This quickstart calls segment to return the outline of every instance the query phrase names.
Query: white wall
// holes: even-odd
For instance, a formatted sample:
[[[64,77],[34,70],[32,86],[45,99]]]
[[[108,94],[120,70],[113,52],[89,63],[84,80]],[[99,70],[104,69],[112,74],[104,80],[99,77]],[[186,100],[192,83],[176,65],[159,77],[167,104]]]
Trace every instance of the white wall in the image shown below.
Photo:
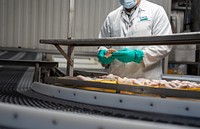
[[[36,48],[45,48],[50,49],[54,47],[52,46],[48,46],[40,45],[39,43],[39,39],[44,38],[65,38],[67,37],[68,23],[67,14],[68,16],[68,10],[69,0],[0,0],[0,47],[11,47]]]

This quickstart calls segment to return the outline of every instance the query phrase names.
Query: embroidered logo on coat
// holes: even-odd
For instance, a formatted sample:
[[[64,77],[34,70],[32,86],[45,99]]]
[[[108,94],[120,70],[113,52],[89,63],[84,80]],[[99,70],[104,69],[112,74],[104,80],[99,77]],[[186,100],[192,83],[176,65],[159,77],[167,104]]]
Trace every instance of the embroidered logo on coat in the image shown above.
[[[146,16],[142,16],[141,18],[140,16],[140,21],[149,21],[148,17]]]

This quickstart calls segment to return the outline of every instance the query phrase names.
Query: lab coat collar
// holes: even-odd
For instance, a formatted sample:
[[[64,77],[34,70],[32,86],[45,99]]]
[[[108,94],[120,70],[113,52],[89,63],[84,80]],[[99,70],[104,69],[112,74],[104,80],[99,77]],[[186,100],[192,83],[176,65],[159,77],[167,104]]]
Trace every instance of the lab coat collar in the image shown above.
[[[147,1],[145,0],[141,0],[138,6],[139,9],[144,11],[146,8],[145,4],[143,4]]]
[[[138,15],[142,12],[140,11],[144,11],[146,8],[144,2],[145,4],[146,0],[141,0],[135,12],[131,18],[130,21],[134,20],[137,16],[138,18]]]
[[[125,11],[122,5],[121,7],[121,17],[125,23],[126,22],[129,23],[129,19],[128,16]]]

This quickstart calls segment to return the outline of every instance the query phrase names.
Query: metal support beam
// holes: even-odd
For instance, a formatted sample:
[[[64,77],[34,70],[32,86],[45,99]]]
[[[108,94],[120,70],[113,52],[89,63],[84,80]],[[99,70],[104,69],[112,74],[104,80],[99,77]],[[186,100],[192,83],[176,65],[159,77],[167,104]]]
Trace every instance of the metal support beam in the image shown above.
[[[166,56],[163,60],[163,73],[166,74],[167,74],[168,68],[168,66],[169,56]]]
[[[66,72],[68,76],[73,76],[74,68],[73,69],[74,64],[73,63],[73,59],[72,59],[74,55],[74,46],[68,46],[68,57],[70,58],[70,62],[68,63],[67,61],[67,71]],[[71,64],[71,62],[72,62],[72,63]]]
[[[73,66],[73,59],[72,61],[69,55],[71,54],[67,54],[59,45],[55,45],[55,46],[58,50],[66,59],[71,66]],[[68,51],[68,53],[69,53],[69,52]]]
[[[74,46],[68,46],[68,52],[66,53],[59,45],[55,45],[55,46],[58,50],[65,58],[67,61],[67,68],[66,75],[71,76],[73,76],[73,68],[74,62],[72,58],[72,55],[74,55],[73,52],[74,54],[73,50],[74,52]]]
[[[39,82],[40,78],[39,77],[40,73],[39,70],[40,72],[39,68],[40,70],[39,63],[37,63],[35,64],[35,68],[34,81],[35,81]]]

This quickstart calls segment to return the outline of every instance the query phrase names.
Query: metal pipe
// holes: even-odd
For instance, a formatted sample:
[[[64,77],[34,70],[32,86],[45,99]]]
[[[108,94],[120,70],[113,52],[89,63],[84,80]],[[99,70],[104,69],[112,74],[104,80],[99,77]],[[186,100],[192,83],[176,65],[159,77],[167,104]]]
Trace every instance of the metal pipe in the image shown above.
[[[68,17],[69,21],[68,28],[68,34],[67,35],[68,39],[71,39],[73,37],[73,33],[74,19],[74,15],[75,1],[73,0],[69,0],[69,13]]]
[[[153,45],[181,45],[188,44],[186,45],[196,44],[200,44],[200,32],[194,32],[192,33],[185,33],[169,35],[155,36],[150,36],[132,37],[123,37],[125,38],[118,37],[112,38],[108,38],[98,39],[100,38],[92,39],[51,39],[41,39],[39,43],[46,44],[63,45],[68,46],[103,46],[107,45],[116,46],[134,46]]]
[[[68,32],[68,36],[67,34],[68,39],[72,39],[73,35],[74,17],[75,4],[75,0],[69,0],[69,18],[68,16],[69,21]],[[74,60],[70,60],[74,57],[74,47],[72,46],[68,46],[68,50],[67,57],[69,57],[69,59],[68,59],[65,57],[67,60],[67,64],[66,69],[67,67],[66,75],[71,76],[73,76],[73,63],[72,61]]]

